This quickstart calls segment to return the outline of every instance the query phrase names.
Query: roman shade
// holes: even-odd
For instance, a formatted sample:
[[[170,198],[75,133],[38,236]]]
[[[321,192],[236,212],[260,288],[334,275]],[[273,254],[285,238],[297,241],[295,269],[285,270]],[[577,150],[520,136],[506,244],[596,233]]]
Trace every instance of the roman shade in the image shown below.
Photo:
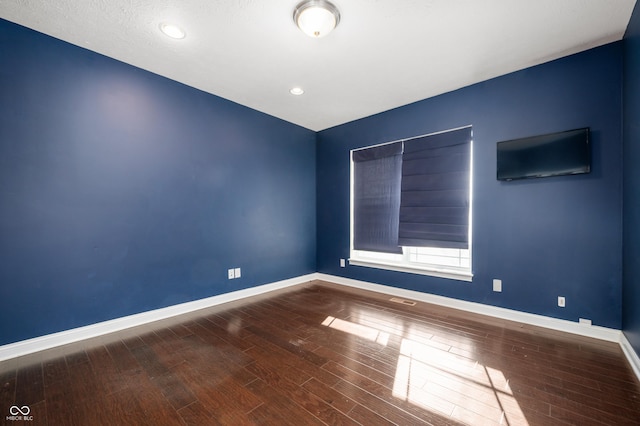
[[[401,199],[399,216],[398,245],[403,246],[452,248],[467,249],[469,244],[470,160],[471,126],[463,128],[416,138],[405,141],[402,159],[401,188]]]
[[[357,250],[392,253],[403,253],[398,244],[398,235],[402,165],[402,142],[396,142],[353,151],[352,158],[354,165],[354,188],[353,211],[354,215],[353,248]]]

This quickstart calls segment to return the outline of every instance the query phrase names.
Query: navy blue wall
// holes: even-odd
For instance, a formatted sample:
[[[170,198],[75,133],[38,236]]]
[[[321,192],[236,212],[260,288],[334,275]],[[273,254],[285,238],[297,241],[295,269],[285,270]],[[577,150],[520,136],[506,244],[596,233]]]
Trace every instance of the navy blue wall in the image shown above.
[[[623,274],[624,278],[623,293],[623,332],[638,354],[640,354],[640,166],[640,100],[640,6],[636,6],[625,35],[624,102],[624,265]]]
[[[317,143],[318,271],[326,273],[575,321],[581,317],[591,319],[595,325],[621,328],[622,241],[622,150],[621,97],[623,45],[619,42],[504,76],[423,101],[320,132]],[[339,267],[339,258],[349,257],[349,150],[360,147],[463,126],[473,124],[474,140],[473,178],[473,271],[475,275],[472,283],[355,266]],[[592,172],[587,175],[547,178],[514,182],[497,182],[496,177],[496,141],[580,128],[591,127],[593,157]],[[503,279],[503,293],[492,293],[492,278]],[[566,308],[557,307],[557,296],[566,296]]]
[[[0,301],[0,345],[113,318],[315,272],[316,268],[315,179],[315,133],[294,125],[13,24],[0,19]],[[227,280],[227,268],[242,267],[242,279]]]
[[[571,320],[590,318],[597,325],[623,329],[637,351],[640,347],[640,246],[636,237],[640,223],[638,156],[640,81],[639,17],[636,9],[624,43],[615,43],[314,134],[310,131],[116,61],[0,20],[0,271],[0,345],[139,312],[318,271],[332,274]],[[338,260],[349,256],[349,149],[462,126],[469,124],[474,128],[474,206],[473,259],[474,279],[472,283],[352,266],[340,269]],[[550,178],[517,182],[498,182],[495,178],[495,145],[496,141],[588,126],[592,129],[593,167],[590,175]],[[625,231],[624,308],[622,304],[622,55],[626,58],[625,101]],[[227,281],[226,269],[242,266],[243,278]],[[491,292],[491,278],[503,279],[503,293]],[[567,308],[556,307],[558,295],[567,297]]]

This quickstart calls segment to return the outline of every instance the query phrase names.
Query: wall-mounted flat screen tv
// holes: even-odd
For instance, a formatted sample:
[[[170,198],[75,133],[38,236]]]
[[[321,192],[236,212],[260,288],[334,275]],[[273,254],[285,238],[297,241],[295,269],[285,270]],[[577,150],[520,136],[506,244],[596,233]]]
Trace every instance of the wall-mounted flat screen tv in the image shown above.
[[[497,180],[508,180],[589,173],[591,168],[591,157],[589,135],[589,128],[573,130],[506,141],[497,143]]]

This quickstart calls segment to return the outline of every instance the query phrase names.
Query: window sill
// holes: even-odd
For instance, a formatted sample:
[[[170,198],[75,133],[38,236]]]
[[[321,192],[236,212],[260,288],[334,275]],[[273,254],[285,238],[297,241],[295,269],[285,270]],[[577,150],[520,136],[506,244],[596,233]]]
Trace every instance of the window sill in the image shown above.
[[[473,273],[452,270],[429,268],[422,268],[398,264],[377,262],[368,260],[351,259],[348,260],[350,265],[369,267],[387,270],[409,273],[431,276],[442,278],[453,279],[463,281],[472,282],[473,277]]]

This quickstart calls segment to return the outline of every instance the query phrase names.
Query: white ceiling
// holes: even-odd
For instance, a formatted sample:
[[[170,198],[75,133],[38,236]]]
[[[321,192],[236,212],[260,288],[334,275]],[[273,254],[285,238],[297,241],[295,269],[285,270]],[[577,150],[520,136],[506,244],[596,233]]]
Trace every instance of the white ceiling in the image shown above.
[[[320,39],[309,38],[296,28],[291,16],[298,0],[0,0],[0,17],[291,122],[316,131],[364,117],[620,39],[624,34],[636,0],[330,0],[340,9],[341,21],[335,31]],[[159,32],[159,23],[170,20],[185,29],[187,36],[182,40],[169,39]],[[306,94],[296,97],[288,92],[292,86],[302,86]]]

